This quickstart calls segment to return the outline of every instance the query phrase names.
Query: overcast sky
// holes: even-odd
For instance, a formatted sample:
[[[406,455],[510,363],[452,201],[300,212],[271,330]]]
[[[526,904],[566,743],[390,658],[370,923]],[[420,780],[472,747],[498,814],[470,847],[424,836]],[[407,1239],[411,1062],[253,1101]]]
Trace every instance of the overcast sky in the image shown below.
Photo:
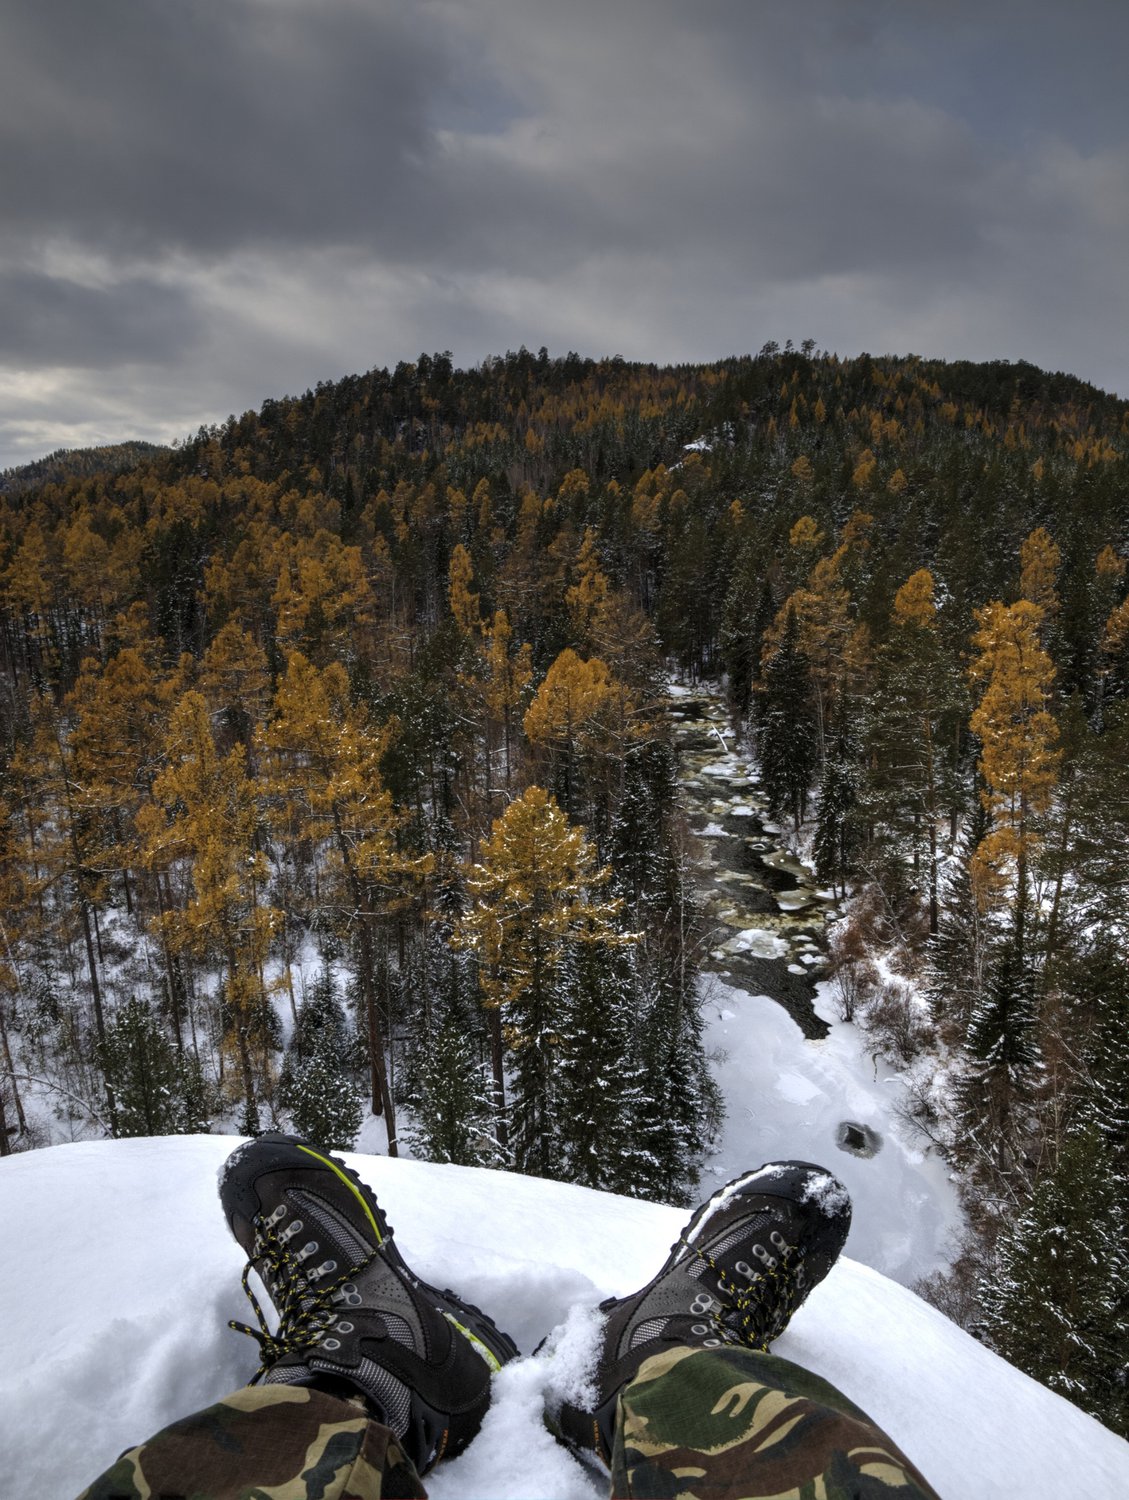
[[[461,365],[520,346],[664,361],[718,358],[789,338],[840,351],[1030,360],[1129,395],[1129,6],[1121,0],[641,0],[5,0],[0,10],[0,468],[67,446],[142,437],[163,441],[326,379],[448,348]]]

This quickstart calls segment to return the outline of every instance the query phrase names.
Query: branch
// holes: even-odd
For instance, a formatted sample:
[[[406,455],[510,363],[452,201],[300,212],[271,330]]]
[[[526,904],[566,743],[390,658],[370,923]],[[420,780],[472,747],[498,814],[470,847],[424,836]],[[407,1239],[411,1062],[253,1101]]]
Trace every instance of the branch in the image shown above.
[[[111,1128],[84,1099],[68,1090],[44,1078],[8,1070],[0,1070],[0,1078],[8,1078],[40,1085],[64,1096],[81,1106],[85,1113],[106,1132],[107,1136],[112,1138],[113,1132]]]

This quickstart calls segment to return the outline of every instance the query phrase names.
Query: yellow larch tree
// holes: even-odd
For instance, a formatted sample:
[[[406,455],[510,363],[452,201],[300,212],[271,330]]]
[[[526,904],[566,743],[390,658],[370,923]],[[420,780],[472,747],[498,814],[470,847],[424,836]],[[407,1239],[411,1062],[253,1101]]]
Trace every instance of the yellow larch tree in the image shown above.
[[[475,577],[470,552],[459,542],[452,550],[449,566],[448,603],[457,626],[464,635],[475,635],[481,627],[480,595],[471,588]]]
[[[613,921],[622,904],[602,895],[612,871],[598,866],[595,848],[544,788],[531,786],[506,809],[481,847],[481,858],[466,877],[473,902],[458,922],[454,942],[477,959],[479,985],[491,1027],[496,1125],[499,1146],[511,1148],[518,1169],[553,1176],[553,1110],[562,1015],[561,981],[569,940],[616,941]],[[512,1111],[507,1120],[504,1062],[507,1050],[513,1061]]]
[[[585,660],[568,647],[552,663],[523,719],[524,732],[531,743],[544,748],[561,771],[561,789],[567,811],[574,812],[577,798],[577,773],[586,756],[606,760],[635,732],[634,720],[638,710],[634,695],[615,677],[605,661],[595,657]]]
[[[389,917],[412,896],[415,887],[432,869],[431,855],[417,858],[401,854],[396,837],[402,821],[382,780],[380,762],[389,742],[390,726],[374,727],[361,708],[351,702],[347,672],[339,662],[320,669],[296,651],[290,653],[275,696],[273,712],[261,738],[268,786],[282,825],[291,837],[312,842],[326,850],[328,883],[323,897],[331,904],[340,935],[356,934],[357,975],[365,1008],[369,1049],[371,1105],[374,1113],[385,1115],[389,1154],[397,1155],[396,1115],[387,1070],[383,996],[377,994],[378,973],[387,973],[387,961],[378,964],[378,944],[387,942]]]
[[[512,630],[505,609],[497,609],[494,614],[492,626],[484,628],[484,669],[483,693],[489,718],[502,725],[505,756],[505,774],[507,789],[511,780],[511,751],[514,715],[532,679],[532,649],[529,643],[523,643],[514,651]]]
[[[974,613],[978,626],[971,641],[978,654],[969,667],[970,680],[982,690],[969,724],[982,745],[978,766],[987,788],[982,795],[993,824],[972,858],[972,875],[979,902],[985,907],[1003,887],[1009,867],[1015,870],[1017,943],[1022,950],[1022,924],[1028,871],[1036,837],[1031,820],[1048,810],[1055,787],[1060,756],[1056,721],[1046,707],[1055,674],[1053,663],[1039,642],[1044,610],[1025,598],[1010,606],[996,600]]]
[[[257,1129],[257,1102],[252,1050],[262,1036],[265,1009],[269,1005],[263,970],[278,914],[264,899],[270,867],[262,847],[263,822],[256,785],[247,774],[245,748],[239,743],[224,755],[217,749],[207,703],[200,693],[188,690],[173,708],[165,748],[166,765],[153,781],[151,801],[141,808],[137,819],[149,866],[158,871],[180,863],[188,880],[185,905],[165,912],[154,921],[173,952],[187,952],[201,962],[216,961],[221,969],[245,1100],[244,1124]],[[263,1049],[262,1074],[269,1090],[269,1060]]]

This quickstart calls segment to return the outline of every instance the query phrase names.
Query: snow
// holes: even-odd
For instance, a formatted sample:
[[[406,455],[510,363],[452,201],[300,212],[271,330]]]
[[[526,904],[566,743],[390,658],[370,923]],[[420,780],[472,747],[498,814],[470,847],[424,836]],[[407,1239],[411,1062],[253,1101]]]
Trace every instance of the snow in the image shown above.
[[[787,939],[763,927],[751,927],[743,929],[720,946],[719,952],[736,954],[745,953],[759,958],[770,959],[787,957],[790,947]]]
[[[6,1356],[0,1376],[0,1438],[7,1500],[73,1495],[126,1446],[245,1382],[255,1366],[253,1342],[226,1329],[226,1320],[248,1313],[238,1284],[243,1258],[226,1231],[215,1195],[216,1173],[237,1141],[214,1136],[68,1144],[0,1161],[0,1216],[11,1232],[0,1306]],[[531,1178],[355,1154],[348,1161],[376,1189],[412,1268],[488,1308],[528,1352],[556,1325],[565,1325],[540,1354],[517,1361],[497,1377],[494,1403],[482,1431],[465,1455],[428,1477],[434,1500],[477,1497],[591,1500],[607,1492],[597,1479],[552,1440],[541,1421],[542,1401],[584,1387],[598,1335],[597,1300],[631,1291],[652,1275],[687,1218],[685,1212]],[[773,1348],[831,1380],[890,1431],[947,1500],[1059,1500],[1064,1494],[1118,1500],[1129,1492],[1129,1446],[1069,1404],[1003,1363],[903,1287],[844,1257]],[[823,1144],[822,1160],[856,1192],[852,1255],[871,1238],[871,1201],[849,1179],[883,1161],[859,1162]],[[908,1220],[917,1210],[905,1202],[893,1207]],[[807,1154],[794,1140],[785,1155]]]
[[[831,1034],[821,1041],[807,1040],[783,1008],[767,997],[751,995],[712,976],[705,982],[704,1045],[714,1059],[713,1069],[728,1109],[716,1155],[708,1160],[701,1182],[704,1194],[762,1160],[797,1158],[826,1165],[845,1182],[857,1207],[851,1253],[885,1275],[909,1285],[952,1261],[952,1241],[961,1224],[956,1190],[941,1159],[923,1153],[923,1138],[896,1115],[904,1084],[893,1068],[863,1051],[858,1029],[833,1017],[826,1003],[828,985],[818,986]],[[838,1148],[837,1129],[846,1120],[867,1125],[883,1139],[875,1156],[862,1159]]]

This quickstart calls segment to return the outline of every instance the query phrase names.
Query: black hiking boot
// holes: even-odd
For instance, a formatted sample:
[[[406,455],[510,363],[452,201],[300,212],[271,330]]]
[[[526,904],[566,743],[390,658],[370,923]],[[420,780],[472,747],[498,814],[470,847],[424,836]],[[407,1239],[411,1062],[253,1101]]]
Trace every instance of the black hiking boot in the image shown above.
[[[594,1378],[595,1404],[589,1411],[567,1402],[547,1418],[552,1429],[582,1455],[597,1455],[610,1468],[618,1396],[646,1359],[672,1345],[708,1348],[738,1344],[762,1352],[780,1334],[813,1287],[828,1274],[846,1241],[852,1209],[846,1188],[825,1169],[803,1162],[770,1163],[730,1181],[695,1211],[659,1272],[646,1286],[628,1297],[599,1304],[607,1319]]]
[[[231,1326],[260,1340],[261,1365],[253,1381],[312,1385],[343,1397],[362,1395],[369,1411],[395,1433],[422,1475],[442,1457],[460,1453],[477,1433],[489,1404],[491,1375],[518,1352],[515,1345],[485,1314],[449,1290],[439,1291],[416,1278],[397,1249],[390,1226],[370,1189],[338,1159],[301,1139],[272,1133],[237,1147],[220,1172],[220,1199],[230,1229],[249,1258],[242,1283],[258,1318],[259,1330],[233,1322]],[[247,1278],[254,1268],[279,1320],[273,1334]]]

